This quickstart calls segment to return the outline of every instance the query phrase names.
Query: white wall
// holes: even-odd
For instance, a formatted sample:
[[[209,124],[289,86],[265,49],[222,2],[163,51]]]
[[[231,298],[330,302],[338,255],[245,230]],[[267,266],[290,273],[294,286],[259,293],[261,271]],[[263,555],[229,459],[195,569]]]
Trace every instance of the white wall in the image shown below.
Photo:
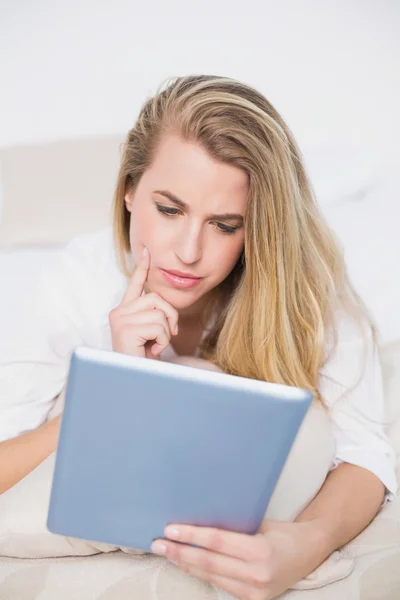
[[[271,100],[286,119],[302,147],[318,146],[313,162],[312,179],[319,197],[349,199],[349,193],[367,187],[371,194],[359,204],[357,194],[345,205],[331,208],[330,221],[344,240],[351,274],[359,291],[368,302],[386,339],[399,335],[400,290],[397,264],[398,260],[399,184],[393,185],[379,176],[378,163],[385,165],[391,174],[400,173],[400,168],[390,168],[395,160],[400,161],[397,141],[400,137],[400,0],[52,0],[0,0],[0,148],[20,144],[110,134],[123,134],[131,127],[143,102],[166,77],[194,73],[210,73],[235,77],[257,87]],[[324,154],[319,146],[329,146],[335,150]],[[345,151],[347,146],[357,146],[356,153]]]
[[[314,0],[204,0],[200,2],[192,0],[139,0],[0,0],[0,146],[126,131],[133,123],[142,101],[168,76],[205,72],[235,77],[258,87],[276,106],[288,122],[301,144],[338,143],[367,145],[380,153],[400,135],[400,69],[400,0],[337,0],[333,2]]]

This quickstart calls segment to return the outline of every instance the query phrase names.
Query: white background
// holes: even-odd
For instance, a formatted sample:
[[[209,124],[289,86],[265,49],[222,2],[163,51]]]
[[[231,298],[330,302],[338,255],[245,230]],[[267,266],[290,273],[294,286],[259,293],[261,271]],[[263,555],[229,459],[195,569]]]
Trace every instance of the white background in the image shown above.
[[[258,87],[285,117],[301,145],[334,143],[362,145],[379,154],[400,137],[400,0],[245,0],[71,0],[0,0],[0,146],[123,132],[131,127],[142,102],[167,77],[192,73],[207,73],[231,76]]]
[[[398,270],[400,206],[400,153],[397,146],[400,136],[400,0],[139,0],[0,0],[0,147],[111,134],[124,135],[133,124],[141,105],[167,77],[202,73],[230,76],[256,87],[271,101],[287,121],[302,149],[314,148],[310,162],[311,176],[319,201],[324,201],[329,221],[342,240],[351,277],[357,289],[369,306],[386,340],[400,338],[400,278]]]

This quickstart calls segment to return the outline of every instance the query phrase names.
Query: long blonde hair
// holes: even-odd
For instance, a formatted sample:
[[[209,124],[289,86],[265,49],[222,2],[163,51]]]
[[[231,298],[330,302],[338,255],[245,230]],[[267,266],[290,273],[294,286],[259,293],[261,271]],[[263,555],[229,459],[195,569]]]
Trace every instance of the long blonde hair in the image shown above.
[[[130,251],[129,232],[130,216],[123,199],[128,188],[135,189],[142,175],[151,164],[162,136],[172,134],[201,145],[213,159],[243,169],[248,175],[249,193],[245,219],[245,244],[244,251],[233,271],[219,287],[217,320],[200,345],[200,356],[215,363],[225,372],[247,377],[302,387],[311,391],[318,397],[318,374],[325,361],[328,336],[334,339],[333,350],[337,339],[335,320],[338,310],[343,310],[361,324],[366,319],[373,326],[364,305],[348,280],[343,255],[337,240],[322,216],[304,169],[301,154],[288,127],[270,102],[258,91],[233,79],[217,76],[200,75],[172,78],[144,103],[134,127],[129,132],[124,147],[114,200],[114,239],[121,268],[128,277],[127,257]]]

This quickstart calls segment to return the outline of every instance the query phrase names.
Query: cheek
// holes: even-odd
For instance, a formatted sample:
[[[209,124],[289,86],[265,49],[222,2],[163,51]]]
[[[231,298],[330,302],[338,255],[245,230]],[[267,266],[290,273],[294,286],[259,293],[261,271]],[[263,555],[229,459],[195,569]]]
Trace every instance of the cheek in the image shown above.
[[[142,206],[138,203],[131,213],[130,238],[132,253],[136,261],[141,257],[144,247],[147,247],[153,260],[156,260],[159,255],[163,255],[166,247],[170,246],[169,241],[166,237],[168,233],[168,229],[164,226],[162,221],[151,206]]]
[[[141,206],[140,201],[137,201],[132,203],[132,208],[130,226],[130,241],[132,253],[137,260],[142,254],[144,246],[149,247],[151,239],[151,232],[152,228],[151,223],[151,216],[147,207]]]
[[[214,267],[214,272],[218,274],[218,278],[225,278],[232,270],[235,266],[240,256],[243,249],[244,237],[240,238],[225,244],[214,251],[210,260]],[[218,261],[215,261],[215,256],[218,256]]]

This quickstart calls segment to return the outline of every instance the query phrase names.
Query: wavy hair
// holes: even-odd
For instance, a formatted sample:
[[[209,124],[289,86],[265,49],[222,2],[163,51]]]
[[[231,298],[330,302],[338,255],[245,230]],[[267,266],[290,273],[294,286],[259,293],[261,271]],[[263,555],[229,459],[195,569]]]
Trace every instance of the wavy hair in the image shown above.
[[[114,240],[121,269],[129,277],[127,258],[130,252],[129,231],[130,213],[125,206],[124,197],[128,188],[135,189],[142,175],[151,164],[163,135],[172,134],[201,145],[213,159],[243,169],[248,176],[249,194],[244,223],[245,238],[244,251],[232,272],[220,286],[209,309],[215,311],[218,317],[200,345],[200,356],[214,363],[227,373],[310,389],[318,399],[318,373],[327,360],[326,350],[330,339],[332,351],[337,344],[336,311],[343,311],[361,324],[366,320],[374,332],[374,327],[364,305],[348,279],[343,254],[337,239],[323,218],[304,168],[301,154],[287,125],[269,101],[257,90],[233,79],[219,76],[200,75],[170,78],[144,104],[133,128],[129,131],[124,147],[114,199]]]

